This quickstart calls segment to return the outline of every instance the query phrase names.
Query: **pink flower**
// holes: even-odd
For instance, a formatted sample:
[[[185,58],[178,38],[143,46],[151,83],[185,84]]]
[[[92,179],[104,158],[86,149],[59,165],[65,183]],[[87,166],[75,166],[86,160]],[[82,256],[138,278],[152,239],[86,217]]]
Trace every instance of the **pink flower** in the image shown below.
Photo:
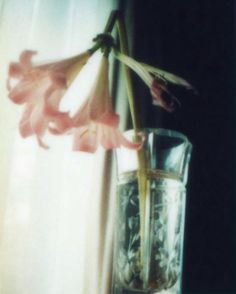
[[[167,84],[168,82],[173,84],[180,85],[188,89],[194,89],[186,80],[171,73],[165,71],[158,68],[153,67],[143,63],[138,62],[135,60],[115,50],[115,57],[136,72],[149,88],[151,92],[153,99],[153,104],[161,107],[170,112],[174,110],[176,103],[180,104],[178,100],[168,89]],[[170,98],[168,101],[163,95],[163,92],[166,92]]]
[[[67,112],[61,112],[59,109],[60,102],[68,86],[79,72],[90,56],[89,52],[64,60],[46,64],[34,65],[31,62],[32,56],[37,53],[33,51],[24,51],[20,56],[19,63],[11,63],[9,67],[9,78],[7,84],[9,92],[9,97],[15,104],[25,104],[24,111],[19,125],[20,133],[24,138],[35,134],[37,138],[39,145],[44,148],[49,148],[42,139],[47,129],[55,134],[63,133],[72,127],[72,121]]]
[[[119,147],[122,145],[131,149],[137,149],[141,147],[141,143],[133,143],[128,141],[121,133],[118,129],[119,117],[112,109],[111,100],[109,94],[109,87],[108,72],[109,66],[107,58],[103,56],[101,62],[98,76],[95,83],[94,87],[91,92],[88,99],[84,103],[73,118],[75,128],[74,131],[74,142],[73,149],[88,152],[94,153],[99,145],[100,144],[106,149],[110,149]]]

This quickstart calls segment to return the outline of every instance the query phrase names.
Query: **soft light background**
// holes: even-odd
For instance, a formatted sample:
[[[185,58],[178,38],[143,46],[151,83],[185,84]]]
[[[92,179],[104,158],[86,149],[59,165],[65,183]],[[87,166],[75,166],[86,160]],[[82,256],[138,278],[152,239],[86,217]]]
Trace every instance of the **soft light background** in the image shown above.
[[[35,60],[47,60],[67,57],[87,49],[91,44],[92,38],[103,29],[111,9],[115,7],[115,0],[66,0],[20,0],[0,1],[0,143],[0,294],[50,294],[71,293],[95,294],[109,293],[111,274],[110,264],[112,251],[113,199],[109,200],[102,185],[104,177],[108,182],[110,175],[104,163],[108,156],[101,150],[95,155],[72,152],[72,137],[56,138],[45,137],[46,142],[51,146],[49,151],[42,150],[37,145],[35,138],[22,139],[17,129],[22,109],[8,100],[6,89],[7,70],[9,62],[18,60],[19,53],[25,49],[33,49],[39,52]],[[95,76],[100,55],[96,55],[89,63],[81,77],[73,86],[72,92],[68,95],[67,100],[62,106],[65,110],[75,110],[83,101]]]

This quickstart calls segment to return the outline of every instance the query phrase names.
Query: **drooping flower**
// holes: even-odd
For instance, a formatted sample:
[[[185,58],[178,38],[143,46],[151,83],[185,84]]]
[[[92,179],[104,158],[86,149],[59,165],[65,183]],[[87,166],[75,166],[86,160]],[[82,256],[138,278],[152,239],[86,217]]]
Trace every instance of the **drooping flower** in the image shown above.
[[[141,143],[134,143],[127,140],[118,129],[119,117],[112,109],[111,99],[109,93],[109,87],[108,72],[109,66],[108,59],[103,55],[101,62],[100,67],[96,81],[88,98],[73,117],[74,127],[74,142],[73,149],[88,152],[94,153],[100,144],[106,149],[110,149],[119,147],[122,145],[131,149],[137,149],[141,147]]]
[[[177,85],[183,86],[187,89],[194,89],[187,81],[180,77],[173,74],[160,69],[148,65],[137,61],[132,58],[121,53],[117,51],[115,51],[116,58],[136,72],[149,88],[151,92],[153,99],[153,104],[161,107],[170,112],[172,112],[175,108],[176,103],[179,104],[178,100],[169,90],[167,85],[170,83]],[[168,100],[162,93],[167,93],[169,98]]]
[[[37,52],[25,50],[20,56],[20,59],[18,63],[11,63],[9,67],[9,77],[7,83],[9,93],[9,97],[15,104],[25,104],[24,112],[21,118],[19,127],[20,133],[24,138],[35,134],[40,146],[44,148],[49,148],[42,139],[47,130],[51,131],[54,133],[63,133],[72,127],[72,121],[67,112],[61,112],[59,109],[59,105],[67,87],[68,87],[87,61],[90,56],[89,51],[71,58],[51,63],[37,65],[33,65],[31,61],[32,57]]]

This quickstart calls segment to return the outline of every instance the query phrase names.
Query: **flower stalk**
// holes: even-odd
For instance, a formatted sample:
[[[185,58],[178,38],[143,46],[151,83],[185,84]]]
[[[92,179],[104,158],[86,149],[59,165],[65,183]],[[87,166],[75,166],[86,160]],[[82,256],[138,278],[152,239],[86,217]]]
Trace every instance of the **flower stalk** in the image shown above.
[[[118,10],[114,10],[111,12],[106,25],[104,31],[104,33],[111,33],[113,29],[118,17],[120,13],[120,11]]]
[[[145,216],[146,204],[145,206],[147,195],[147,176],[146,169],[145,154],[143,148],[142,148],[137,151],[138,157],[138,163],[139,167],[137,175],[138,175],[139,197],[140,222],[140,260],[141,270],[144,266],[144,257],[145,235]],[[135,102],[135,97],[133,89],[131,76],[130,69],[125,65],[123,65],[127,92],[132,121],[135,137],[134,139],[136,143],[140,140],[140,136],[138,136],[138,131],[140,128],[140,121],[139,116]],[[120,13],[117,21],[117,25],[119,38],[120,42],[120,49],[122,53],[128,56],[129,55],[128,48],[127,35],[124,21]]]

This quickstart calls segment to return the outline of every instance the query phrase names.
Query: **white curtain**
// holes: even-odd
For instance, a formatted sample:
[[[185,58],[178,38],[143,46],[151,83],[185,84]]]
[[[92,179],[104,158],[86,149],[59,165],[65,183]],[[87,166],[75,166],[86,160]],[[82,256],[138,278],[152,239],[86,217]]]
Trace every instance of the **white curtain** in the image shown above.
[[[0,294],[108,294],[111,280],[111,269],[110,267],[114,200],[109,197],[103,185],[104,173],[107,180],[111,175],[106,169],[105,158],[110,156],[100,150],[94,155],[71,151],[72,140],[70,136],[52,138],[49,136],[45,139],[50,146],[48,152],[38,147],[35,138],[22,139],[17,129],[22,109],[7,98],[6,83],[8,65],[10,61],[17,61],[20,53],[26,49],[38,50],[37,60],[47,60],[68,57],[88,49],[94,36],[102,31],[111,10],[115,8],[115,1],[107,0],[1,0],[0,5]],[[62,107],[66,110],[76,109],[85,97],[96,71],[99,55],[97,54],[89,63],[80,79],[76,82]]]

